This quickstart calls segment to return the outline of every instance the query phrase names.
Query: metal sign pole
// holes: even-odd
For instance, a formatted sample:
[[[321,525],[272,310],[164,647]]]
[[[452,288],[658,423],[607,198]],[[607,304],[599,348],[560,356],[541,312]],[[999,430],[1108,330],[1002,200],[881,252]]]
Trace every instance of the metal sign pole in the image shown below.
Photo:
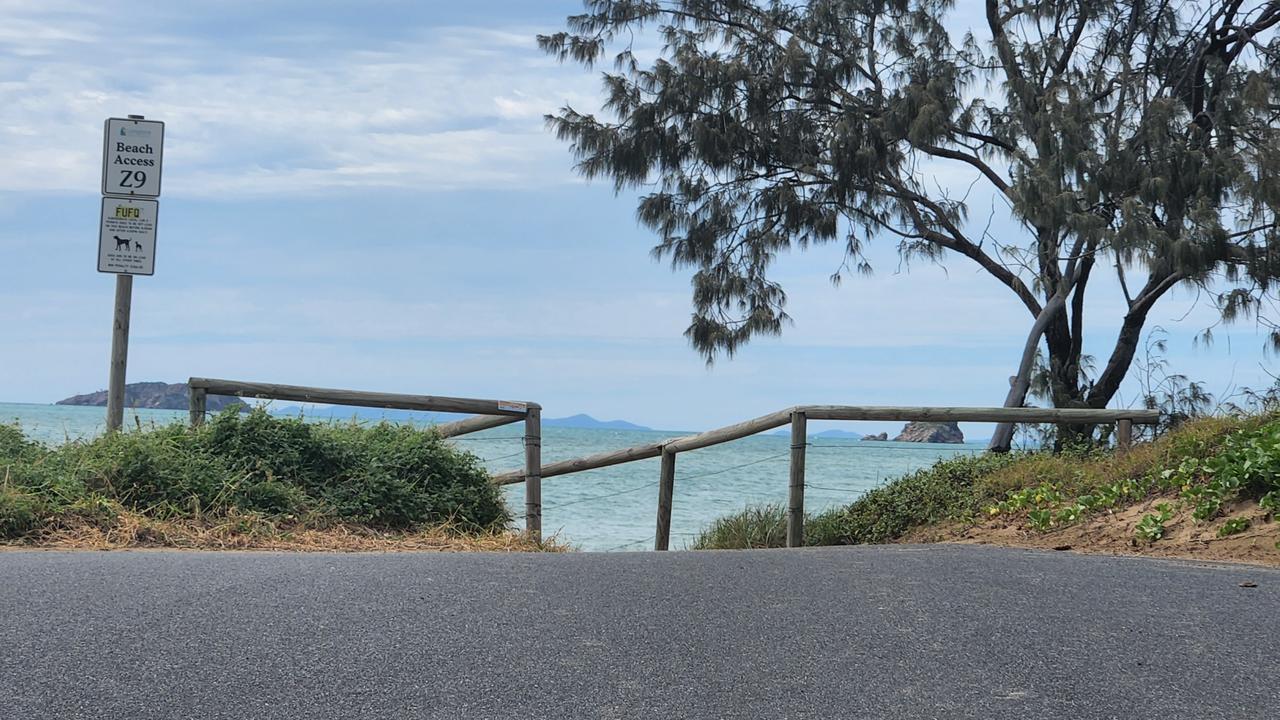
[[[107,431],[112,432],[120,430],[123,424],[124,404],[133,276],[119,273],[116,277],[116,288],[107,403]]]

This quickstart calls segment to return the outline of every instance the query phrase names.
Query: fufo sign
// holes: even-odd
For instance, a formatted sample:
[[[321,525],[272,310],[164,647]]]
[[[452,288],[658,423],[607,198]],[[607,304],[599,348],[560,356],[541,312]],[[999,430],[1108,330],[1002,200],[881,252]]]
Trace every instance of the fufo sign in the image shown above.
[[[102,202],[98,265],[99,272],[127,275],[153,275],[156,245],[156,226],[159,204],[156,200],[113,197],[103,197]]]
[[[164,122],[129,118],[110,118],[105,121],[102,194],[108,195],[155,198],[161,194],[161,181],[164,135]]]

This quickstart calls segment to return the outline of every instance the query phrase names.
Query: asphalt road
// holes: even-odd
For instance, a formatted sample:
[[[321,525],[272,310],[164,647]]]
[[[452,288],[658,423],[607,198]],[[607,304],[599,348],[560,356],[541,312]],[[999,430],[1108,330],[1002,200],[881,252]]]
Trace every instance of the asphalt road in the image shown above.
[[[892,547],[719,553],[520,555],[421,554],[353,555],[138,552],[86,553],[0,552],[0,719],[59,718],[228,718],[996,718],[1273,718],[1280,707],[1280,570],[967,547]]]

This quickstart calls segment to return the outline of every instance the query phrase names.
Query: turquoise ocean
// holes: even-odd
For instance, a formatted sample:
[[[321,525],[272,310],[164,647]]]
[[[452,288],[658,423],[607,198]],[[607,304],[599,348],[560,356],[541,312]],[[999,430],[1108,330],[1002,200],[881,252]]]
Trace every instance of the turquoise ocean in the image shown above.
[[[543,534],[555,534],[573,546],[590,551],[652,550],[657,503],[659,460],[652,459],[543,480]],[[672,548],[682,548],[715,518],[757,503],[787,502],[789,437],[766,434],[678,455],[672,517]],[[806,510],[812,512],[849,502],[887,480],[957,454],[982,452],[983,444],[945,445],[885,442],[868,443],[853,439],[813,437],[806,459]],[[104,431],[104,408],[0,403],[0,423],[19,423],[27,436],[51,445],[94,436]],[[543,430],[543,461],[547,463],[688,434],[655,431],[549,428]],[[522,465],[521,426],[517,424],[457,438],[450,441],[480,458],[494,472],[516,469]],[[133,428],[187,421],[186,411],[126,410],[126,427]],[[504,489],[513,517],[522,518],[524,504],[523,484]]]

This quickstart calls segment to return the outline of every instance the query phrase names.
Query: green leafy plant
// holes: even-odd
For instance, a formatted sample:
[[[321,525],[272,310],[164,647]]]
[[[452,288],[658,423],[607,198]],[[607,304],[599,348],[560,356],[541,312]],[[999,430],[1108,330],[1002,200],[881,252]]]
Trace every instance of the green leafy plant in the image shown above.
[[[1217,532],[1218,537],[1225,537],[1242,532],[1250,527],[1250,519],[1242,517],[1237,517],[1226,520]]]
[[[1259,507],[1274,515],[1278,511],[1280,511],[1280,490],[1273,490],[1264,495],[1259,501]]]
[[[1031,510],[1027,514],[1029,524],[1035,529],[1042,532],[1047,531],[1052,528],[1053,520],[1053,511],[1046,509]]]
[[[1260,498],[1260,504],[1266,509],[1274,509],[1280,489],[1280,421],[1272,421],[1253,428],[1243,428],[1229,435],[1216,452],[1185,458],[1166,479],[1181,486],[1181,497],[1194,505],[1192,516],[1199,521],[1207,521],[1220,514],[1224,505],[1244,493]]]
[[[1166,524],[1174,515],[1174,510],[1172,506],[1166,503],[1160,503],[1155,506],[1156,514],[1145,514],[1135,528],[1135,534],[1141,539],[1151,542],[1157,541],[1164,537],[1166,530]]]
[[[1086,512],[1086,506],[1078,501],[1077,503],[1060,509],[1054,516],[1054,524],[1059,525],[1066,525],[1073,524],[1079,520]]]

